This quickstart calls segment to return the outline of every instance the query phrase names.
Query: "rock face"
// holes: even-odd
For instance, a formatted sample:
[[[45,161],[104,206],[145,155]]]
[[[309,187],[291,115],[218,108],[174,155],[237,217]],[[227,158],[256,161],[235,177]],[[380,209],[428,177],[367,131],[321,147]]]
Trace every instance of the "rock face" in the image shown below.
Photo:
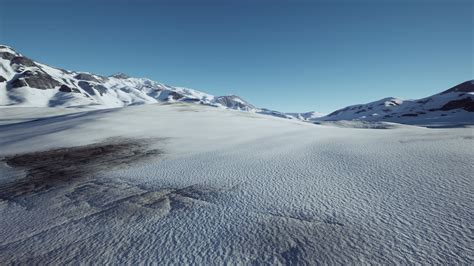
[[[232,109],[247,111],[254,110],[256,109],[256,107],[250,104],[236,95],[231,95],[229,96],[220,96],[215,98],[215,102]]]
[[[461,92],[470,93],[474,92],[474,80],[469,80],[471,81],[467,81],[453,87],[441,93],[442,94],[450,93],[455,92]]]
[[[39,71],[35,72],[29,71],[27,71],[23,73],[16,79],[21,80],[18,84],[22,84],[23,86],[27,86],[32,88],[44,90],[51,89],[53,89],[62,84],[54,79],[48,74],[44,72]]]
[[[126,79],[131,78],[131,77],[124,73],[117,73],[113,75],[110,77],[114,77],[120,79]]]
[[[15,56],[10,60],[10,64],[13,65],[18,65],[28,67],[37,67],[37,66],[31,59],[21,56]]]
[[[444,105],[439,109],[437,110],[447,111],[455,109],[463,109],[469,112],[474,112],[474,101],[471,96],[467,98],[465,98],[458,100],[454,100],[449,102]]]
[[[313,112],[299,113],[288,113],[286,114],[294,117],[300,120],[307,121],[313,121],[325,115],[319,112],[311,111]]]
[[[12,60],[15,56],[16,55],[9,52],[5,51],[6,52],[0,52],[0,58],[7,60]],[[1,46],[0,49],[2,49]]]
[[[74,78],[78,80],[88,81],[99,82],[101,81],[98,79],[103,79],[101,78],[88,73],[80,73],[74,76]]]

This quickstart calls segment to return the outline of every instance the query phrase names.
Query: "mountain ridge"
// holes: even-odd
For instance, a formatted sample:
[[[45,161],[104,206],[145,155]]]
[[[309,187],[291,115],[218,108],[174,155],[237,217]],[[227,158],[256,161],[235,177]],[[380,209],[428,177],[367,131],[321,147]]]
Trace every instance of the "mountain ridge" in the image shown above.
[[[295,119],[308,122],[317,123],[324,121],[357,120],[368,122],[376,121],[415,124],[452,121],[467,124],[474,124],[474,80],[466,81],[440,93],[420,99],[411,100],[389,97],[363,104],[358,104],[345,107],[325,115],[318,112],[292,113],[286,113],[264,108],[259,108],[236,95],[215,96],[204,92],[188,88],[172,86],[157,82],[147,78],[136,78],[120,72],[107,76],[98,75],[88,72],[70,71],[40,63],[22,55],[12,48],[5,45],[0,45],[0,106],[66,107],[78,107],[87,106],[101,108],[121,107],[132,105],[162,102],[185,102],[274,116],[289,119]]]
[[[474,124],[474,80],[468,80],[442,92],[421,99],[405,100],[399,98],[389,97],[364,104],[358,104],[345,107],[337,110],[322,117],[313,120],[315,121],[327,121],[356,120],[369,122],[376,121],[391,122],[409,124],[420,124],[439,123],[454,122],[462,124]]]
[[[223,108],[269,115],[273,115],[290,119],[297,119],[294,117],[280,112],[254,106],[236,95],[230,95],[216,96],[193,89],[168,85],[145,78],[135,78],[121,72],[106,76],[99,75],[88,72],[65,70],[37,62],[25,56],[8,46],[0,44],[0,106],[62,107],[94,106],[99,108],[120,107],[132,105],[162,102],[183,102],[200,104]]]

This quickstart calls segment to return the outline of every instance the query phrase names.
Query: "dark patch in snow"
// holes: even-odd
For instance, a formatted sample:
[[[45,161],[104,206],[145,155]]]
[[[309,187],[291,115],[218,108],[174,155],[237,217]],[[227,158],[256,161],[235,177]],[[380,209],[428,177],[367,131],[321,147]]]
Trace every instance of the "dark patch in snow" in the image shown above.
[[[169,91],[169,96],[167,96],[173,99],[176,100],[183,98],[184,96],[176,92],[172,91],[170,93]]]
[[[455,100],[451,101],[442,106],[440,109],[441,110],[445,111],[455,109],[459,109],[461,108],[469,112],[474,112],[474,100],[471,98],[463,98],[465,99]]]
[[[60,85],[60,83],[52,78],[51,76],[45,73],[41,72],[37,72],[32,75],[26,76],[25,80],[30,87],[40,89],[52,89]]]
[[[9,60],[13,59],[16,55],[13,54],[8,52],[0,52],[0,58],[7,60]]]
[[[94,88],[98,91],[101,96],[106,93],[107,93],[108,89],[105,86],[101,85],[95,85]]]
[[[59,90],[59,91],[64,92],[72,92],[71,88],[65,85],[61,85],[60,89]]]
[[[471,81],[467,81],[453,87],[441,93],[442,94],[444,94],[452,92],[474,92],[474,80],[469,80]]]
[[[69,185],[85,179],[97,172],[127,165],[141,160],[160,155],[162,152],[159,150],[146,150],[147,142],[142,140],[111,140],[106,142],[82,146],[62,148],[44,151],[13,155],[5,157],[3,161],[12,168],[22,169],[26,171],[25,177],[9,182],[0,185],[0,199],[7,200],[12,200],[20,196],[25,196],[46,191],[59,186]]]
[[[96,82],[100,82],[99,80],[92,75],[90,74],[84,73],[80,73],[76,75],[73,77],[79,80],[91,81]]]
[[[291,247],[287,250],[281,253],[281,256],[284,258],[286,266],[287,265],[298,265],[298,262],[301,255],[301,251],[300,250],[297,246],[292,246],[294,247]]]
[[[110,76],[112,77],[120,79],[129,79],[130,77],[130,76],[124,73],[117,73],[113,75]]]
[[[208,202],[213,202],[217,199],[219,194],[217,189],[215,189],[203,186],[196,185],[192,185],[192,186],[185,187],[180,189],[177,189],[172,192],[176,194],[176,195],[180,195],[181,197],[185,197],[191,199]]]
[[[327,224],[340,226],[344,226],[344,224],[335,220],[336,219],[330,218],[322,221]]]
[[[425,104],[431,101],[433,99],[429,98],[426,98],[428,99],[420,100],[416,101],[416,102],[421,104]]]
[[[78,89],[74,88],[70,88],[69,86],[65,85],[61,85],[61,86],[59,90],[59,91],[64,92],[70,92],[79,93],[80,91]]]
[[[193,98],[184,98],[180,101],[187,102],[199,102],[200,100],[201,99]]]
[[[26,57],[19,56],[15,56],[15,57],[11,59],[10,65],[16,64],[24,66],[33,67],[38,66],[32,60]]]
[[[28,86],[32,88],[44,90],[48,89],[52,89],[60,85],[60,83],[54,79],[48,74],[44,72],[40,71],[26,71],[21,74],[15,79],[11,81],[10,88],[18,88]]]
[[[90,83],[84,81],[80,81],[78,84],[81,88],[89,94],[91,95],[95,95],[96,94],[93,88]]]
[[[25,80],[21,78],[17,78],[19,79],[16,79],[12,81],[11,82],[9,87],[12,88],[17,88],[24,87],[28,85],[25,81]]]

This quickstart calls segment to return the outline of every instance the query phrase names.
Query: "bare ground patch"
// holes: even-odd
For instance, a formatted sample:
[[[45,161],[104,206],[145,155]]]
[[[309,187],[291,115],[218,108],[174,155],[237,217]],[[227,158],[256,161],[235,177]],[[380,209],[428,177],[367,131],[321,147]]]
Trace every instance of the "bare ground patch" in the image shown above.
[[[11,200],[20,196],[26,196],[46,191],[62,185],[73,184],[84,181],[95,173],[106,170],[122,167],[161,155],[163,152],[157,149],[147,149],[148,141],[142,140],[119,139],[106,140],[105,142],[81,146],[61,148],[44,151],[12,155],[1,159],[9,166],[17,169],[21,169],[26,172],[25,176],[6,183],[0,184],[0,199],[7,200]]]

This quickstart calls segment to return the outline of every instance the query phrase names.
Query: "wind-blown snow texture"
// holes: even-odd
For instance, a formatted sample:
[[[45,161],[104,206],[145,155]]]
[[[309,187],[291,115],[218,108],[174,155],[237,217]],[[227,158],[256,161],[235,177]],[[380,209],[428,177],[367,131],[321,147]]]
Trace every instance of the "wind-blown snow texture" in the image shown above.
[[[100,263],[225,264],[254,263],[315,264],[412,264],[473,264],[474,216],[472,149],[474,137],[473,127],[433,129],[402,125],[389,122],[434,126],[473,125],[473,81],[468,81],[446,91],[420,100],[405,101],[391,98],[363,105],[351,106],[324,116],[316,112],[286,113],[256,107],[235,95],[216,97],[196,90],[169,86],[151,80],[119,74],[108,77],[54,68],[34,61],[5,46],[0,47],[0,207],[0,262],[28,264]]]
[[[57,109],[57,116],[44,108],[5,108],[8,112],[0,112],[0,157],[4,157],[0,170],[0,261],[6,265],[14,262],[26,264],[102,263],[220,264],[254,263],[343,264],[473,264],[474,216],[472,149],[474,137],[472,128],[432,129],[394,124],[390,130],[342,128],[323,126],[302,122],[193,104],[154,104],[75,113],[68,109]]]

